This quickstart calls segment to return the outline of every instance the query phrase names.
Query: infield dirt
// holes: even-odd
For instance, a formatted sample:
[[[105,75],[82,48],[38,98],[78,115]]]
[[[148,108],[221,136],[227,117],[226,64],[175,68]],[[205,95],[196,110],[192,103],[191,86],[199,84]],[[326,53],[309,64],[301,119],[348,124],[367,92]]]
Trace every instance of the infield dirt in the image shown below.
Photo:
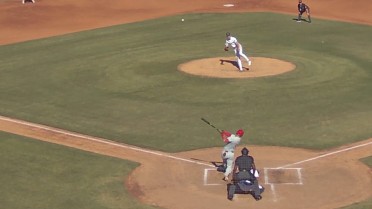
[[[222,176],[211,170],[205,175],[207,169],[213,169],[209,166],[180,160],[195,158],[207,161],[214,161],[219,160],[220,148],[213,148],[173,154],[163,153],[155,155],[99,142],[54,131],[31,126],[0,118],[0,130],[98,153],[139,162],[141,166],[134,170],[131,176],[124,181],[133,194],[146,203],[172,209],[206,209],[245,208],[322,209],[331,209],[351,204],[365,199],[372,196],[372,170],[357,160],[372,155],[371,143],[372,139],[332,150],[325,150],[317,152],[302,149],[250,146],[250,152],[255,157],[257,166],[261,169],[261,174],[265,174],[263,168],[275,168],[309,159],[315,159],[287,167],[300,169],[300,175],[285,170],[269,173],[270,178],[266,180],[274,184],[265,184],[265,175],[259,181],[265,186],[266,190],[261,201],[256,202],[249,196],[237,195],[233,202],[226,199],[226,183],[221,180]],[[0,6],[0,45],[47,37],[96,28],[171,15],[194,12],[230,12],[253,11],[269,11],[292,14],[296,13],[296,1],[280,0],[237,0],[233,1],[197,0],[185,1],[163,0],[159,1],[137,0],[111,0],[109,5],[106,1],[94,0],[74,0],[54,1],[40,0],[33,4],[22,5],[20,1],[1,1]],[[307,1],[311,8],[313,17],[339,20],[372,25],[372,4],[362,0],[344,0],[312,1]],[[224,8],[222,4],[233,3],[235,7]],[[355,149],[347,150],[348,148],[368,144]],[[329,153],[336,153],[331,155],[320,156]],[[337,153],[340,149],[344,152]],[[249,141],[249,135],[245,140]],[[292,184],[281,184],[285,182]]]

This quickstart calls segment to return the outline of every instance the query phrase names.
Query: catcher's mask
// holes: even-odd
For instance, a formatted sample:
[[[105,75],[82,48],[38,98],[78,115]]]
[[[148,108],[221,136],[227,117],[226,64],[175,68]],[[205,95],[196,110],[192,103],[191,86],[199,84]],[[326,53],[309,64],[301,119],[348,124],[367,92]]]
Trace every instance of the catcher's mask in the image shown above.
[[[238,129],[240,130],[237,130],[236,135],[239,135],[237,136],[242,137],[244,135],[244,131],[242,129]]]

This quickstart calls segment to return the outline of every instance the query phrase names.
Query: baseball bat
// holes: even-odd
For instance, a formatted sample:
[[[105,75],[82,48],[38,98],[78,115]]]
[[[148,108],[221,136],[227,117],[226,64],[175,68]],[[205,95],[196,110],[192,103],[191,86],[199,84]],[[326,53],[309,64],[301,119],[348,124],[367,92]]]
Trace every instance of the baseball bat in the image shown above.
[[[201,118],[202,122],[203,121],[215,129],[220,133],[222,132],[222,130],[216,127],[207,120],[205,118]]]

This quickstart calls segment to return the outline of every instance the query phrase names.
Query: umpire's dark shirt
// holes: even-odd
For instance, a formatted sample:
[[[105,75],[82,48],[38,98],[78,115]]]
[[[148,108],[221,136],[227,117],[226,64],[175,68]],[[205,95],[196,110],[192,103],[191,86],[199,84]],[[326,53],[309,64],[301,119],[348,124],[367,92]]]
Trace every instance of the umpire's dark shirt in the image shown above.
[[[247,170],[248,172],[252,167],[252,163],[253,165],[254,161],[253,157],[249,156],[246,156],[242,155],[238,157],[237,157],[235,161],[235,165],[239,168],[239,171]]]

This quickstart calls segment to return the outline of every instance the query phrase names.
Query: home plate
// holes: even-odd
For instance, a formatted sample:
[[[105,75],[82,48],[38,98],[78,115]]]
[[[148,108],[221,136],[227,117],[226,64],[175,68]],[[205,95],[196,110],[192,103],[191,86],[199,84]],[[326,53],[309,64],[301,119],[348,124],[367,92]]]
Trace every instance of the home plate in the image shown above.
[[[222,6],[227,7],[234,7],[234,4],[225,4]]]

